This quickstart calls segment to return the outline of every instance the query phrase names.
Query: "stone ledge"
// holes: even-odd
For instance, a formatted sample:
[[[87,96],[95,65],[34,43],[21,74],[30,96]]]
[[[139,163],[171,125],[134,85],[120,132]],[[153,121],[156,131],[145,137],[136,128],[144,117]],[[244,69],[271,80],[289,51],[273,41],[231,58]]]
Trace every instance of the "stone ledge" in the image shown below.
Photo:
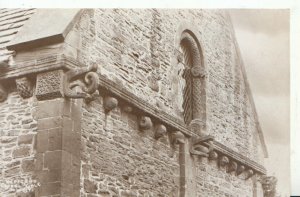
[[[266,174],[266,169],[261,165],[256,162],[251,160],[244,156],[236,152],[222,144],[220,142],[214,141],[214,147],[215,151],[219,152],[222,155],[226,155],[226,156],[231,158],[234,160],[235,160],[241,164],[253,169],[253,170],[262,174]]]

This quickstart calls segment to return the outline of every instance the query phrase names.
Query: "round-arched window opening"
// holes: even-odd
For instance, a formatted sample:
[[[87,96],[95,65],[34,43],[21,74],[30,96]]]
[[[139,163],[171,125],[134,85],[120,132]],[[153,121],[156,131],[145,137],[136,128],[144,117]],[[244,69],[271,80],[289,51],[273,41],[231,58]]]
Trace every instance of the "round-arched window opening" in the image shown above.
[[[197,122],[201,126],[201,130],[205,129],[206,115],[206,102],[205,79],[205,71],[203,63],[203,58],[201,48],[199,43],[197,39],[193,33],[187,30],[182,33],[180,44],[180,50],[183,55],[183,62],[185,69],[183,75],[184,80],[185,78],[185,86],[183,92],[183,100],[184,120],[187,125],[189,125],[193,122]]]

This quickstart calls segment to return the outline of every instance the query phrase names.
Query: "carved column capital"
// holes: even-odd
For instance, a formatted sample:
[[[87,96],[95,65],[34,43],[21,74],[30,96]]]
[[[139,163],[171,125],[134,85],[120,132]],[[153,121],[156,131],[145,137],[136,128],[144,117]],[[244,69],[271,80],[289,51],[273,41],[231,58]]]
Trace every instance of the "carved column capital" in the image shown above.
[[[262,185],[264,196],[265,197],[275,197],[276,193],[277,178],[273,176],[262,176],[260,180],[260,181]]]
[[[53,70],[55,71],[43,72],[45,73],[40,73],[37,75],[36,84],[36,96],[38,100],[45,100],[63,97],[63,77],[64,75],[63,70]]]
[[[0,83],[0,102],[3,102],[7,99],[8,95],[6,88]]]
[[[33,94],[33,86],[30,80],[26,77],[24,77],[16,79],[16,84],[17,90],[21,97],[24,98],[30,98]]]
[[[192,146],[190,150],[190,153],[193,155],[208,157],[209,157],[209,153],[213,151],[213,137],[211,136],[204,136],[206,137],[195,138],[197,139],[192,139]],[[208,145],[206,144],[204,143],[208,143]]]

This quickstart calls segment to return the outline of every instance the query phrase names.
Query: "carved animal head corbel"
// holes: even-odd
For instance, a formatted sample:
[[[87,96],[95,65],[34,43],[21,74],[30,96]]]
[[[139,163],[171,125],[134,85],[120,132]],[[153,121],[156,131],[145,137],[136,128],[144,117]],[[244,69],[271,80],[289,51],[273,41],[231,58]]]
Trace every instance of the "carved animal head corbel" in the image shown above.
[[[99,84],[99,78],[97,72],[96,74],[97,69],[97,65],[93,65],[93,66],[86,68],[79,68],[70,70],[65,73],[64,78],[64,96],[70,98],[87,98],[91,97],[92,94],[95,93],[98,88]],[[77,89],[75,88],[78,87]]]
[[[192,147],[190,148],[190,152],[193,156],[194,155],[205,157],[209,157],[209,153],[213,151],[213,142],[214,138],[213,137],[208,135],[208,136],[203,137],[194,139],[192,139]]]
[[[227,169],[227,173],[230,173],[236,171],[238,166],[237,162],[233,161],[230,161]]]

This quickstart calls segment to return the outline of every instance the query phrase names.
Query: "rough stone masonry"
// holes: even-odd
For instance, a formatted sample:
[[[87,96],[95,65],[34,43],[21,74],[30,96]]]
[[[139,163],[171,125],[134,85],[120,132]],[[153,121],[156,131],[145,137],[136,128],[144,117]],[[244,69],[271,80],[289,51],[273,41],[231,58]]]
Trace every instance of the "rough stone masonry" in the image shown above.
[[[0,196],[87,197],[249,197],[275,196],[276,179],[267,176],[263,161],[268,154],[245,73],[230,18],[225,10],[111,9],[86,9],[60,10],[30,9],[18,10],[2,9],[0,13],[1,60],[0,69],[0,127],[1,131]]]

